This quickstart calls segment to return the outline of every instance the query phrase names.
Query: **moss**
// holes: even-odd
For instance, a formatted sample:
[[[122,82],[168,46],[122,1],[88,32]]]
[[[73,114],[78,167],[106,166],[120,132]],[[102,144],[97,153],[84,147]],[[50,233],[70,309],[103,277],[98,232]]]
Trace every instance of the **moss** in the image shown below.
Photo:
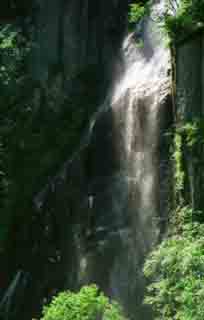
[[[174,170],[174,175],[175,185],[174,183],[175,189],[175,195],[179,197],[181,197],[181,194],[184,189],[184,183],[185,173],[183,167],[183,163],[182,144],[182,136],[177,132],[176,131],[174,138],[174,150],[173,154],[174,166],[175,172]]]
[[[174,170],[174,186],[175,196],[178,202],[182,202],[185,186],[185,178],[186,174],[185,172],[184,157],[184,153],[189,154],[193,157],[199,157],[199,152],[204,143],[204,125],[203,120],[194,119],[190,122],[187,122],[181,125],[178,125],[175,131],[174,136],[173,154]]]

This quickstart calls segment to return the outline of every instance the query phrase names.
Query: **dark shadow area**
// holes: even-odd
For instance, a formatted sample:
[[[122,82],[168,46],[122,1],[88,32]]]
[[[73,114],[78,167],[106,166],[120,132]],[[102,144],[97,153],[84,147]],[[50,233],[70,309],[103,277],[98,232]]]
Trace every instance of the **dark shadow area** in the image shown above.
[[[41,6],[33,9],[31,3],[23,1],[15,2],[14,6],[9,2],[4,4],[0,16],[9,22],[17,18],[28,18],[34,14],[34,34],[36,40],[39,33],[40,40],[36,50],[30,57],[31,77],[34,83],[30,95],[36,98],[35,113],[28,117],[21,116],[14,135],[10,137],[11,144],[15,146],[15,153],[10,164],[10,169],[14,177],[14,183],[12,203],[10,210],[11,220],[5,249],[1,254],[1,271],[0,312],[3,320],[7,317],[11,320],[28,319],[39,316],[43,304],[58,291],[68,287],[72,289],[77,286],[77,268],[78,260],[75,242],[75,228],[81,215],[77,201],[87,187],[87,175],[91,176],[97,172],[87,163],[101,160],[98,151],[95,159],[95,150],[90,152],[85,165],[76,159],[76,163],[67,169],[62,179],[55,175],[66,159],[70,157],[77,148],[89,122],[91,116],[96,110],[107,94],[112,82],[112,77],[115,62],[120,53],[121,44],[126,27],[127,7],[126,1],[119,2],[111,1],[90,1],[86,10],[86,3],[74,0],[67,2],[68,7],[62,2],[57,3],[63,5],[64,11],[58,11],[56,33],[49,31],[50,22],[56,21],[56,11],[51,11],[48,2],[42,1]],[[66,59],[70,54],[70,46],[65,45],[68,34],[66,23],[73,5],[75,14],[73,40],[77,46],[78,56],[73,61],[79,65],[73,74],[69,74],[70,66]],[[115,160],[113,141],[109,143],[104,136],[104,141],[108,146],[107,158],[100,174],[110,173],[109,167],[113,170]],[[47,186],[41,203],[33,206],[33,198],[45,184]],[[111,115],[107,113],[104,128],[97,129],[97,140],[101,130],[112,128]],[[39,19],[43,24],[43,28],[47,28],[51,40],[46,42],[47,33],[43,39],[43,33],[39,32]],[[62,80],[59,85],[59,96],[55,97],[56,90],[55,82],[62,73]],[[48,76],[45,82],[31,73],[37,70],[40,78],[46,71]],[[86,54],[80,58],[80,51],[86,38]],[[53,43],[57,44],[57,59],[51,54]],[[9,289],[17,277],[20,271],[21,276],[13,290]],[[87,20],[86,24],[81,20],[83,9]],[[19,147],[19,142],[22,138],[24,142],[23,148]],[[59,18],[63,24],[58,28]]]

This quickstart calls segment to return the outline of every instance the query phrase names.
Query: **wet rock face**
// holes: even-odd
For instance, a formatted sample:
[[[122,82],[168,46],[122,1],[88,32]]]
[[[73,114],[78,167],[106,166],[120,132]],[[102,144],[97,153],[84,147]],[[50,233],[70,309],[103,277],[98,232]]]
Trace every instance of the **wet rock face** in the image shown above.
[[[108,74],[112,69],[113,61],[120,45],[120,40],[126,26],[127,6],[127,1],[93,1],[55,0],[51,3],[47,0],[43,0],[38,3],[38,9],[36,12],[37,32],[36,37],[37,42],[36,51],[34,55],[36,61],[33,71],[36,79],[40,81],[45,81],[51,73],[57,70],[63,73],[65,80],[72,79],[88,66],[94,66],[97,72],[101,72],[101,82],[107,81]]]
[[[15,162],[14,167],[18,172],[18,176],[15,181],[16,190],[12,205],[12,219],[8,242],[8,248],[3,255],[4,261],[1,265],[1,272],[5,279],[0,294],[0,301],[18,272],[28,275],[25,288],[20,294],[20,300],[15,300],[16,293],[11,297],[12,305],[8,308],[4,306],[4,311],[8,309],[12,317],[29,319],[40,312],[44,297],[48,297],[65,287],[65,279],[69,284],[70,289],[78,284],[76,277],[75,243],[73,239],[74,229],[73,225],[80,220],[77,200],[81,191],[87,189],[86,180],[83,175],[85,163],[89,162],[88,158],[75,163],[72,169],[74,177],[70,186],[69,181],[58,179],[52,183],[48,183],[47,196],[43,203],[34,201],[34,209],[32,200],[48,181],[52,181],[57,168],[61,167],[65,160],[71,157],[73,150],[78,148],[78,144],[91,115],[95,112],[111,86],[120,57],[120,49],[126,26],[128,1],[101,1],[64,0],[42,1],[34,0],[32,8],[32,19],[24,20],[25,34],[30,33],[27,24],[34,23],[32,30],[32,43],[28,61],[29,69],[29,91],[25,90],[26,102],[33,108],[27,123],[28,131],[23,131],[23,126],[21,135],[27,139],[26,151],[19,155],[18,170]],[[20,281],[16,290],[22,286]],[[68,177],[66,171],[64,177]]]
[[[29,4],[27,1],[23,0],[13,0],[15,1],[6,0],[2,5],[1,9],[0,18],[0,22],[3,23],[10,23],[15,22],[15,20],[19,18],[23,18],[29,15],[31,12],[33,5],[33,1],[29,1]]]
[[[201,125],[198,125],[199,130],[201,130],[203,136],[203,129],[201,129],[204,115],[204,97],[203,93],[204,75],[203,61],[204,45],[204,38],[203,33],[192,36],[194,37],[177,46],[176,55],[176,84],[177,88],[176,97],[176,108],[177,126],[181,127],[187,123],[194,124],[197,120]],[[185,184],[185,196],[186,202],[190,203],[195,210],[202,210],[203,206],[203,181],[204,181],[202,160],[200,161],[196,159],[203,159],[203,147],[199,144],[199,137],[194,147],[190,150],[183,142],[183,164],[186,171]],[[190,61],[194,61],[193,65]]]

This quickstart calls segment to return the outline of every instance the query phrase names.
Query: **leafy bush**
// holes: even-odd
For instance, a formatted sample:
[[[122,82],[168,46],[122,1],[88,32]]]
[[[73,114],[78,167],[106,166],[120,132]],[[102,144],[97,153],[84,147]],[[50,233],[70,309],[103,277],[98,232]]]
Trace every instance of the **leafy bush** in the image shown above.
[[[204,14],[203,16],[204,8],[204,0],[166,0],[166,9],[164,13],[160,16],[156,18],[157,21],[162,27],[168,35],[170,39],[174,41],[178,41],[183,39],[190,34],[199,29],[204,29]],[[152,1],[135,1],[135,3],[130,4],[128,16],[129,26],[130,29],[140,22],[144,16],[148,14]]]
[[[49,305],[44,307],[43,312],[43,318],[40,320],[94,320],[98,319],[109,320],[125,320],[120,307],[115,301],[111,303],[107,297],[101,292],[99,290],[96,285],[92,285],[88,286],[84,286],[78,293],[68,291],[60,293],[59,295],[55,297]]]
[[[185,173],[183,169],[183,163],[182,146],[183,148],[182,141],[182,135],[177,132],[176,131],[174,138],[174,151],[173,156],[174,164],[175,172],[174,170],[175,192],[176,194],[182,192],[184,187],[184,183]]]
[[[149,10],[149,2],[139,1],[138,2],[130,4],[129,7],[128,20],[129,24],[129,28],[130,30],[137,24],[148,14]]]
[[[184,123],[184,124],[177,126],[175,131],[174,138],[173,155],[172,155],[174,166],[174,189],[176,197],[181,199],[182,194],[184,190],[185,178],[184,164],[183,153],[184,151],[190,153],[194,155],[194,157],[198,155],[198,151],[203,147],[204,141],[203,135],[204,131],[204,125],[203,121],[195,118],[190,121]]]
[[[134,24],[138,22],[143,16],[144,18],[145,12],[145,7],[140,3],[136,3],[134,4],[130,4],[129,19],[129,23],[134,23]]]
[[[193,209],[189,203],[189,195],[185,196],[185,184],[189,182],[185,179],[188,175],[185,164],[185,154],[190,153],[196,158],[200,156],[200,151],[203,147],[203,120],[193,119],[191,122],[186,122],[181,125],[178,125],[174,133],[173,157],[174,173],[173,180],[175,201],[176,207],[172,215],[169,225],[169,234],[168,238],[163,240],[161,244],[150,255],[146,261],[144,269],[145,275],[151,284],[148,287],[148,292],[145,299],[145,303],[151,305],[156,315],[156,319],[170,320],[174,319],[179,320],[200,320],[204,319],[204,307],[203,303],[204,293],[204,229],[203,218],[203,212]]]
[[[204,303],[203,305],[204,293],[204,225],[197,223],[187,222],[184,226],[181,236],[177,234],[168,239],[164,240],[160,246],[154,251],[146,262],[144,270],[146,277],[152,280],[152,284],[148,288],[148,294],[145,300],[146,303],[151,305],[155,311],[156,315],[156,319],[170,320],[174,319],[181,320],[204,320]],[[188,213],[190,218],[192,210],[185,212]]]
[[[192,32],[200,28],[204,28],[204,14],[203,16],[204,8],[204,0],[180,0],[182,1],[174,0],[168,0],[167,10],[165,15],[164,22],[165,29],[172,39],[176,40],[184,38],[187,34]]]

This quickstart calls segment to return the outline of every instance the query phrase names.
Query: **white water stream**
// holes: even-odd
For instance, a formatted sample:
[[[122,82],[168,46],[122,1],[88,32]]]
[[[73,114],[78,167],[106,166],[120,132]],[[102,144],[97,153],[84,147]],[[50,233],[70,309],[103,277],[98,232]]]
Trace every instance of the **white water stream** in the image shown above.
[[[152,9],[151,17],[146,18],[143,24],[143,30],[126,36],[121,49],[122,58],[119,62],[119,69],[124,71],[116,74],[114,84],[101,106],[93,116],[87,133],[73,157],[66,163],[62,170],[35,199],[36,207],[41,211],[48,194],[57,192],[57,181],[64,181],[66,187],[72,194],[73,182],[76,188],[80,190],[80,184],[84,183],[86,189],[73,199],[75,209],[74,214],[82,213],[86,217],[85,221],[78,221],[78,230],[88,228],[85,232],[89,239],[81,233],[72,248],[78,260],[74,268],[74,273],[77,269],[79,283],[87,282],[96,282],[109,294],[121,302],[128,314],[136,314],[140,319],[151,320],[151,315],[141,308],[145,284],[142,270],[145,257],[158,241],[161,233],[160,222],[161,215],[164,215],[165,200],[163,194],[163,186],[166,178],[160,153],[160,144],[163,133],[163,122],[169,117],[170,77],[170,53],[165,45],[162,33],[154,19],[164,11],[164,0],[156,1]],[[88,161],[91,173],[80,176],[78,186],[77,173],[85,170]],[[93,221],[86,225],[87,220]],[[70,177],[70,182],[65,181]],[[70,189],[66,186],[70,184]]]

